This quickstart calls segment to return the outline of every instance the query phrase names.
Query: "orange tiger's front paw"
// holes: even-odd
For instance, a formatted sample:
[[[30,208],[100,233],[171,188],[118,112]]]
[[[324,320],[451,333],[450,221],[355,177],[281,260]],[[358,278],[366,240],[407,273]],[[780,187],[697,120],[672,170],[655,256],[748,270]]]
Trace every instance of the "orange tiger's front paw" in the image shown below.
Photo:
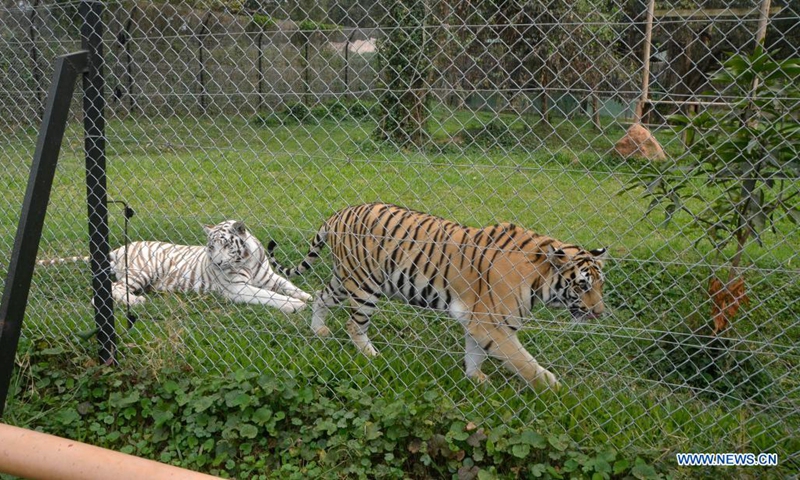
[[[314,328],[314,333],[318,336],[322,337],[326,337],[331,336],[332,332],[331,331],[328,327],[323,325],[323,326],[318,327]]]
[[[468,375],[471,380],[478,384],[483,384],[487,382],[488,381],[488,377],[486,374],[479,370],[476,371],[469,374]]]
[[[542,370],[536,378],[536,382],[539,386],[543,387],[547,387],[557,392],[561,389],[561,384],[557,380],[555,376],[550,372],[546,370]]]

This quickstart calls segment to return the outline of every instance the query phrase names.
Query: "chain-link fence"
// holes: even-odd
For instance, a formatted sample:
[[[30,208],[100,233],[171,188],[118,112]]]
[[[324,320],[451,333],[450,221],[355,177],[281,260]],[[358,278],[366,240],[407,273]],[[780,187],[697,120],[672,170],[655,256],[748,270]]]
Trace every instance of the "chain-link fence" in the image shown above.
[[[452,317],[452,299],[426,310],[395,300],[379,300],[369,335],[381,356],[367,360],[352,343],[346,329],[347,309],[332,309],[327,339],[311,331],[312,308],[288,315],[270,307],[231,302],[212,294],[152,292],[130,310],[139,320],[126,330],[124,306],[117,304],[120,362],[155,369],[181,362],[201,376],[250,367],[375,387],[387,397],[408,390],[437,389],[471,416],[538,425],[585,443],[658,450],[778,452],[781,462],[798,462],[800,330],[798,107],[798,72],[787,59],[800,57],[800,8],[796,1],[603,2],[338,2],[271,1],[109,2],[104,16],[109,199],[129,205],[136,212],[126,227],[122,204],[110,203],[111,248],[141,240],[205,246],[204,225],[239,219],[264,244],[275,239],[278,259],[286,265],[300,263],[322,222],[344,207],[370,202],[390,202],[477,228],[506,221],[585,249],[608,248],[603,270],[605,315],[575,323],[567,310],[533,307],[518,334],[522,344],[570,390],[568,395],[550,396],[529,388],[498,360],[483,364],[489,380],[481,386],[468,379],[464,367],[464,329]],[[0,10],[0,151],[2,182],[0,249],[10,252],[54,56],[80,49],[78,2],[4,1]],[[37,267],[23,336],[96,348],[75,335],[93,328],[91,273],[85,262],[58,261]],[[65,140],[39,254],[43,261],[86,255],[88,250],[82,134],[74,121]],[[310,272],[291,280],[307,292],[321,291],[333,275],[330,251]],[[774,62],[756,58],[760,37]],[[459,246],[444,242],[436,248],[454,255]],[[495,264],[484,275],[512,275]],[[454,261],[448,279],[462,274]]]

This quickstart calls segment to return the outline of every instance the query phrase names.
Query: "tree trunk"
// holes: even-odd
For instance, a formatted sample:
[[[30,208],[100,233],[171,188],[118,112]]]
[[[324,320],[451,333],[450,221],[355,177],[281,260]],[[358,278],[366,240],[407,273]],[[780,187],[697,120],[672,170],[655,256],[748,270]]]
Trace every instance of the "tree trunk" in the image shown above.
[[[394,0],[389,5],[387,18],[388,35],[378,51],[381,65],[384,72],[384,92],[381,97],[382,117],[374,135],[381,140],[390,140],[404,146],[411,145],[419,147],[428,141],[427,123],[429,116],[429,73],[431,68],[430,51],[428,36],[425,30],[426,8],[424,3],[411,0]]]

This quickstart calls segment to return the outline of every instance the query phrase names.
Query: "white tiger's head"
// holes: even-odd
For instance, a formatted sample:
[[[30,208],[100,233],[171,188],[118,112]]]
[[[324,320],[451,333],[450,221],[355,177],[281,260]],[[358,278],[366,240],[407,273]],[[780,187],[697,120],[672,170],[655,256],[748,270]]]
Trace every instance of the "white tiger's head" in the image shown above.
[[[240,269],[251,265],[254,252],[249,244],[252,236],[241,221],[229,220],[212,226],[203,226],[207,236],[207,251],[209,258],[214,265],[223,269]]]
[[[606,252],[604,248],[588,251],[576,246],[570,245],[559,248],[548,247],[547,259],[555,269],[555,277],[551,280],[550,303],[567,308],[575,319],[580,320],[598,318],[605,310],[602,292],[604,277],[602,273],[603,260]]]

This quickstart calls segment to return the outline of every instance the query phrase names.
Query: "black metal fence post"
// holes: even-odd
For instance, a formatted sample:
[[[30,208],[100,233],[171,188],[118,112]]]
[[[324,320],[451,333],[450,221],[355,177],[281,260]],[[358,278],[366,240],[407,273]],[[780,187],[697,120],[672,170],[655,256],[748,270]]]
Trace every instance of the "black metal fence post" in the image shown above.
[[[118,42],[124,50],[125,77],[126,89],[124,92],[128,99],[128,113],[133,114],[136,110],[136,106],[134,94],[134,81],[132,43],[133,41],[132,28],[136,12],[138,8],[135,4],[131,9],[129,16],[123,28],[118,37]]]
[[[42,78],[42,73],[39,64],[39,58],[40,56],[36,38],[37,30],[36,19],[40,1],[35,0],[30,8],[29,19],[29,36],[31,45],[30,56],[32,65],[31,70],[33,78],[37,109],[39,119],[43,119],[44,112]]]
[[[258,101],[257,112],[261,112],[263,110],[264,100],[264,74],[262,65],[263,61],[263,54],[262,41],[264,33],[263,31],[263,27],[261,27],[257,35],[257,60],[258,82],[257,81],[258,89]]]
[[[201,114],[205,114],[207,111],[206,86],[205,71],[205,57],[204,53],[205,49],[205,40],[208,29],[208,21],[212,12],[207,12],[202,21],[197,34],[198,48],[198,55],[199,71],[198,75],[199,85],[199,97]]]
[[[95,320],[98,330],[97,336],[100,346],[99,356],[102,363],[116,363],[116,339],[111,292],[109,231],[106,180],[105,135],[105,88],[103,74],[103,4],[99,1],[91,1],[83,0],[80,5],[82,47],[89,52],[89,67],[83,82],[84,98],[83,102],[85,141],[86,178],[93,294]]]
[[[0,418],[3,413],[12,375],[15,358],[44,220],[70,106],[78,75],[87,70],[88,52],[79,52],[57,58],[53,80],[47,97],[45,110],[40,130],[13,249],[11,256],[0,309]]]

